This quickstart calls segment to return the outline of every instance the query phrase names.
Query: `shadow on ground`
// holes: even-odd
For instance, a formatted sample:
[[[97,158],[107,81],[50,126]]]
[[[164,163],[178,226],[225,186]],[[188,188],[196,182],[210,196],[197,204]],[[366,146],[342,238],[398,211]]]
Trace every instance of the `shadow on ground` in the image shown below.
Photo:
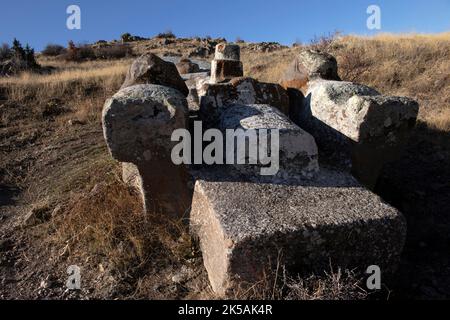
[[[396,281],[393,285],[393,298],[408,299],[450,299],[450,137],[450,133],[438,131],[428,127],[423,123],[419,123],[415,129],[406,152],[401,159],[385,167],[377,185],[376,192],[388,202],[399,209],[406,217],[408,224],[408,232],[406,244]]]

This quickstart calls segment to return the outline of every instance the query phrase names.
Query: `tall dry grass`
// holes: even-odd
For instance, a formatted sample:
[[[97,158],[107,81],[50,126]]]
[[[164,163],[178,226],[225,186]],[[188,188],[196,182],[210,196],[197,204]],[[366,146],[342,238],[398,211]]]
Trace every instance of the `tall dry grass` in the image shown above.
[[[18,76],[6,78],[0,78],[0,87],[5,89],[8,99],[11,101],[28,105],[39,104],[44,104],[51,100],[58,99],[62,101],[75,111],[78,117],[84,120],[98,120],[104,101],[118,90],[123,82],[127,69],[131,63],[128,59],[123,61],[105,62],[101,61],[93,62],[63,64],[60,62],[53,65],[57,71],[50,74],[23,73]]]

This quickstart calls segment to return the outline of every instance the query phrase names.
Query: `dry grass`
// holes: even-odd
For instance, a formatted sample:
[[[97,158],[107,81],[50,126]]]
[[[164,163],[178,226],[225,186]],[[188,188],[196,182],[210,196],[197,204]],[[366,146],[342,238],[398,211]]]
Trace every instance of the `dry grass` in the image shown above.
[[[331,267],[329,271],[320,275],[298,276],[294,278],[287,274],[284,269],[280,266],[276,272],[269,276],[265,276],[262,280],[257,283],[249,285],[245,284],[241,285],[234,293],[233,299],[244,300],[363,300],[368,299],[370,294],[363,287],[363,278],[357,276],[354,272],[347,270],[343,272],[340,268],[335,271]]]
[[[73,194],[62,214],[52,220],[51,227],[54,231],[49,244],[58,248],[60,256],[67,256],[70,260],[85,261],[82,265],[86,265],[88,260],[95,265],[101,264],[109,269],[114,275],[115,280],[126,284],[119,284],[122,288],[121,297],[127,297],[131,295],[151,295],[151,285],[148,289],[146,276],[159,273],[168,266],[184,263],[194,256],[195,250],[186,226],[181,220],[172,220],[160,214],[154,214],[148,215],[143,213],[141,200],[138,193],[124,184],[121,180],[117,166],[103,181],[90,190]]]
[[[51,74],[42,75],[30,73],[24,73],[19,76],[0,79],[0,87],[6,88],[7,95],[9,99],[17,103],[28,104],[45,104],[49,101],[57,99],[64,101],[76,114],[80,120],[98,120],[104,101],[114,93],[119,88],[123,81],[130,62],[129,60],[113,62],[103,62],[69,63],[62,69],[63,64],[56,66],[58,71]]]

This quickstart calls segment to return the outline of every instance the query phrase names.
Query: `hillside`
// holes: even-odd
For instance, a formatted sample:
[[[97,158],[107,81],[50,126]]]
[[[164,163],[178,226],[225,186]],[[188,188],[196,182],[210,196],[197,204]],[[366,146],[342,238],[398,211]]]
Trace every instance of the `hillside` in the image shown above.
[[[147,52],[168,56],[190,56],[207,61],[211,59],[213,39],[155,39],[130,42],[132,54],[120,59],[67,62],[58,57],[38,56],[37,63],[54,71],[48,74],[24,73],[18,76],[0,78],[0,221],[0,279],[1,283],[0,298],[211,298],[196,242],[190,238],[182,221],[168,221],[160,217],[142,217],[138,197],[121,182],[119,165],[110,158],[104,143],[101,121],[101,111],[105,100],[119,89],[134,56]],[[408,241],[397,278],[381,296],[395,298],[449,298],[450,291],[450,261],[448,257],[450,228],[449,204],[450,186],[450,33],[434,35],[382,35],[370,38],[351,36],[320,39],[312,45],[337,57],[341,79],[370,85],[384,94],[407,96],[416,99],[421,105],[418,123],[405,155],[399,160],[386,168],[375,191],[404,213],[408,221]],[[299,48],[267,44],[240,43],[246,75],[268,82],[277,82],[286,67],[293,59]],[[300,282],[296,279],[285,279],[291,298],[365,298],[349,274],[334,273],[329,276],[318,276]],[[75,294],[62,290],[67,267],[75,264],[82,266],[87,289]],[[286,293],[274,289],[274,285],[260,284],[251,292],[243,292],[242,297],[258,298],[265,297],[277,298],[286,297]],[[25,220],[30,213],[40,221]]]

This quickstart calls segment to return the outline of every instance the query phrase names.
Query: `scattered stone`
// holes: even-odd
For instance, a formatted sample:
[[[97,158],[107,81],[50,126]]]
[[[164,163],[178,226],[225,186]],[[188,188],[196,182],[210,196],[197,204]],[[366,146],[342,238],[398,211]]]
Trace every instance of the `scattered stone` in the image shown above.
[[[247,49],[253,51],[268,53],[280,50],[287,48],[287,46],[284,46],[276,42],[262,42],[260,43],[254,43],[248,44]]]
[[[173,63],[165,61],[155,55],[150,53],[151,54],[145,54],[134,61],[129,70],[122,86],[122,89],[138,84],[152,84],[165,86],[173,88],[181,92],[185,97],[190,93],[185,83],[178,72],[177,68]]]
[[[333,80],[341,81],[338,75],[338,68],[336,59],[332,55],[315,50],[306,49],[301,51],[295,59],[289,66],[280,80],[280,84],[286,89],[293,88],[301,91],[306,95],[309,81],[318,79]]]
[[[188,56],[190,57],[194,57],[205,58],[211,54],[212,54],[210,47],[200,46],[199,46],[189,52]]]
[[[159,210],[174,216],[182,216],[189,205],[189,193],[187,189],[187,178],[184,166],[176,166],[171,159],[171,152],[176,143],[171,141],[171,137],[174,130],[187,128],[188,122],[188,110],[186,98],[177,90],[159,85],[135,85],[121,90],[106,102],[103,112],[103,125],[105,138],[110,152],[115,159],[121,162],[132,163],[137,167],[140,178],[135,180],[141,182],[144,201],[146,211]]]
[[[197,81],[201,79],[203,80],[204,79],[209,80],[210,76],[210,72],[208,71],[203,71],[194,73],[187,74],[183,74],[182,77],[185,81]],[[187,82],[188,87],[190,87],[188,84]]]
[[[198,64],[194,63],[190,60],[186,58],[182,58],[176,65],[178,71],[181,75],[186,74],[196,73],[200,72],[200,68]]]

